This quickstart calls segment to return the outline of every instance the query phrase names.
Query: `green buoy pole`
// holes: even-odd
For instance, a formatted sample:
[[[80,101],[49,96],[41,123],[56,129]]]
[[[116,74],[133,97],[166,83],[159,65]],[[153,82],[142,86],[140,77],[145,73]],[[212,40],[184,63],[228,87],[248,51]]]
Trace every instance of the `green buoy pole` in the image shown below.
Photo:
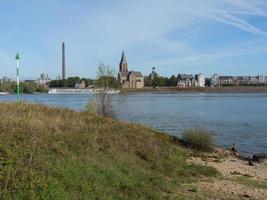
[[[20,58],[19,53],[17,53],[15,58],[17,63],[17,102],[21,101],[20,100],[20,90],[19,83],[20,85],[19,74],[19,68],[20,62],[19,64]]]

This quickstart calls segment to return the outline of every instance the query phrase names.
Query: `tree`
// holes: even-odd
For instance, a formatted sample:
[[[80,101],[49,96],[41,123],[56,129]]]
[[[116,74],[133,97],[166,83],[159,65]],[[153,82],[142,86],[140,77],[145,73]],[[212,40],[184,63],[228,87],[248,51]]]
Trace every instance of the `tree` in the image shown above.
[[[161,76],[157,79],[159,79],[158,85],[161,86],[165,87],[163,86],[169,86],[170,84],[169,85],[169,81],[168,77],[163,77]]]
[[[65,82],[65,84],[64,83],[64,79],[63,81],[63,85],[66,85],[68,86],[66,87],[75,87],[75,84],[80,81],[80,77],[71,77],[67,78],[67,80]]]
[[[33,82],[24,82],[22,85],[21,83],[23,90],[22,89],[23,93],[29,93],[30,94],[36,92],[37,84]]]
[[[152,81],[152,84],[153,88],[157,88],[155,87],[159,86],[159,77],[156,75],[155,75]]]
[[[205,79],[205,86],[210,87],[211,85],[211,80],[209,79]]]
[[[95,94],[93,95],[88,104],[87,107],[88,112],[94,112],[100,115],[104,116],[115,117],[115,114],[112,103],[112,95],[109,90],[120,88],[120,84],[116,78],[115,70],[113,69],[109,66],[105,66],[104,64],[100,64],[97,74],[97,80],[96,87],[97,89]]]
[[[61,80],[52,80],[51,82],[50,80],[49,87],[56,87],[54,88],[60,87],[61,83],[60,85]]]
[[[169,80],[170,86],[177,86],[177,77],[176,79],[175,75],[172,75]]]
[[[114,77],[107,76],[103,76],[99,78],[96,83],[96,87],[108,89],[120,89],[120,82]]]
[[[145,77],[144,80],[144,85],[145,87],[149,87],[152,86],[152,82],[151,84],[152,81],[147,77]]]

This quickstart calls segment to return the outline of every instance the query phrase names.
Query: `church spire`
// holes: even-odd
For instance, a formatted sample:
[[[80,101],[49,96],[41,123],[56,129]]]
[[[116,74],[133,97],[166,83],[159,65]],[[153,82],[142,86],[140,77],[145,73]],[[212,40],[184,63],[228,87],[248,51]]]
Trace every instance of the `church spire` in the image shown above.
[[[122,72],[128,72],[128,66],[125,54],[124,50],[123,50],[121,59],[120,64],[120,72],[124,71]]]
[[[125,53],[123,49],[121,60],[121,62],[127,62],[126,59]]]

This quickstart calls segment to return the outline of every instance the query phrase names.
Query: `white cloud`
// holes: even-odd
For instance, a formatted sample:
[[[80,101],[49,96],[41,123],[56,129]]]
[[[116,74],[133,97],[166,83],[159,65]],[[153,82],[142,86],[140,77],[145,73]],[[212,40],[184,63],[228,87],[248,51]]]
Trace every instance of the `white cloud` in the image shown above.
[[[105,5],[93,6],[86,1],[75,2],[71,1],[39,1],[30,5],[28,2],[24,2],[22,8],[28,8],[32,6],[33,14],[39,14],[44,16],[30,19],[33,29],[17,30],[21,33],[26,32],[29,36],[29,45],[23,47],[29,60],[25,61],[28,68],[35,68],[34,72],[44,72],[47,70],[55,75],[60,74],[60,44],[62,40],[66,42],[68,74],[73,75],[93,76],[100,61],[117,67],[121,51],[124,49],[132,55],[129,59],[132,65],[136,66],[140,70],[144,70],[137,66],[151,65],[170,65],[173,67],[183,63],[192,62],[212,63],[222,61],[226,62],[229,57],[244,55],[244,52],[239,52],[238,47],[230,46],[231,50],[227,50],[227,48],[218,46],[211,49],[198,50],[195,45],[178,37],[167,37],[171,33],[181,32],[197,27],[208,24],[212,21],[219,24],[223,23],[242,31],[247,34],[261,38],[266,41],[267,33],[263,30],[252,23],[251,18],[256,16],[265,19],[267,15],[267,0],[207,0],[203,1],[193,0],[152,0],[106,1]],[[47,59],[44,59],[37,49],[30,49],[31,43],[37,43],[37,40],[47,40],[47,42],[40,43],[40,49],[47,49],[46,53]],[[40,31],[35,32],[34,28],[41,26],[40,30],[47,30],[46,35],[40,35],[38,36],[30,34],[39,34]],[[255,51],[253,44],[245,49],[248,49],[246,55],[253,54]],[[261,51],[265,52],[264,44],[259,43],[257,52]],[[0,39],[10,35],[2,30],[0,32]],[[49,17],[49,22],[45,23],[46,17]],[[205,32],[211,32],[212,27]],[[42,23],[38,24],[40,20]]]
[[[193,13],[191,14],[197,15],[204,16],[216,21],[231,25],[242,30],[258,35],[263,36],[267,36],[267,32],[261,30],[250,24],[246,21],[244,19],[240,18],[240,14],[247,15],[253,15],[257,16],[266,17],[267,16],[267,12],[256,5],[258,4],[253,4],[240,0],[233,1],[227,0],[229,1],[214,1],[216,2],[221,2],[217,4],[203,4],[201,1],[201,4],[191,4],[190,1],[183,4],[179,4],[177,0],[177,5],[187,11]]]

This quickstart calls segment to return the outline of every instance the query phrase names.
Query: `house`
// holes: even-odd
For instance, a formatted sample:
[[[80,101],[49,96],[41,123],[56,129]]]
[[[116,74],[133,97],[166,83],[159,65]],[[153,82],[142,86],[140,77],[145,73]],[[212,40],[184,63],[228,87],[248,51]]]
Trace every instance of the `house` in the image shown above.
[[[177,79],[177,87],[205,87],[205,78],[203,74],[196,74],[195,77],[193,75],[189,74],[178,74]]]
[[[177,79],[177,87],[193,87],[191,86],[196,84],[196,82],[195,80],[192,79],[194,79],[193,75],[185,74],[178,74]]]
[[[86,87],[85,81],[83,80],[81,81],[80,81],[75,84],[75,88],[78,89],[85,89]]]
[[[45,74],[43,73],[39,76],[41,77],[37,79],[37,83],[40,85],[44,85],[48,84],[51,80],[48,75],[49,74]]]
[[[205,78],[203,74],[199,74],[195,75],[195,80],[197,80],[197,85],[195,86],[201,87],[205,87]]]

